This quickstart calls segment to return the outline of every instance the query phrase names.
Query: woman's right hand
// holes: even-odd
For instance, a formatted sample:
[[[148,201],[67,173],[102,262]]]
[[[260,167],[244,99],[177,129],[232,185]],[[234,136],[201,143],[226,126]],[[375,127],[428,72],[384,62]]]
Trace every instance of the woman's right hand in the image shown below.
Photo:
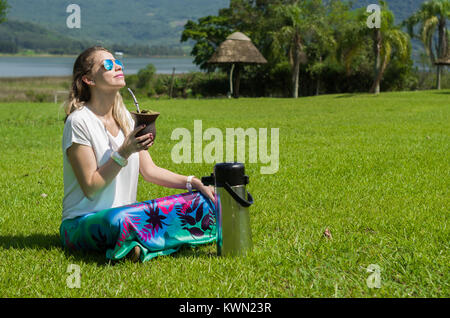
[[[153,137],[152,133],[151,133],[138,137],[135,136],[138,132],[145,128],[145,125],[140,125],[131,132],[125,139],[122,145],[118,150],[119,154],[126,159],[132,154],[139,151],[146,150],[153,145]]]

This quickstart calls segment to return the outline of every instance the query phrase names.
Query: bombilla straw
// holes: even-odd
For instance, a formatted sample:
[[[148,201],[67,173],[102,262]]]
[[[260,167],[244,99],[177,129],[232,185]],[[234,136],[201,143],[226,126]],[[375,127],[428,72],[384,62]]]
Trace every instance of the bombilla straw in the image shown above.
[[[130,88],[128,88],[128,90],[132,96],[132,97],[134,101],[134,103],[137,109],[137,112],[140,113],[140,110],[139,105],[135,96]]]

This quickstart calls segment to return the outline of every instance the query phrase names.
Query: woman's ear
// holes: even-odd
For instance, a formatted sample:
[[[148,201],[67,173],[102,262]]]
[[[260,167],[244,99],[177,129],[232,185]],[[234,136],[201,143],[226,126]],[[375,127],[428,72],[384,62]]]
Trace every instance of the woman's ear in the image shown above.
[[[89,79],[87,76],[83,76],[82,79],[83,83],[84,82],[88,85],[95,85],[95,82],[94,81]]]

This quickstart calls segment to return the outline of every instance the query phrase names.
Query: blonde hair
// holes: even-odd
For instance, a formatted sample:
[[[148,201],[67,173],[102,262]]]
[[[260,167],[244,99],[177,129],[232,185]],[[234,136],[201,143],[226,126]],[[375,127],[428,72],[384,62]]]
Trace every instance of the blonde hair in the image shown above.
[[[64,122],[65,123],[69,115],[73,112],[84,107],[91,97],[90,87],[82,80],[82,76],[89,75],[94,65],[94,53],[98,51],[104,51],[109,52],[106,48],[99,46],[95,46],[87,49],[78,56],[74,64],[72,82],[71,88],[68,99],[65,104],[64,108],[66,115]],[[121,94],[117,92],[112,112],[113,117],[119,125],[126,137],[129,134],[132,128],[130,126],[127,114],[128,111],[123,101]]]

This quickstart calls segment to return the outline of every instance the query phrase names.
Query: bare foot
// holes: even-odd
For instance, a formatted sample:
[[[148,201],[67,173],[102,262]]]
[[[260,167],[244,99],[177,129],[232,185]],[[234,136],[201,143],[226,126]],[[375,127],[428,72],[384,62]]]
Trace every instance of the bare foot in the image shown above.
[[[140,260],[140,256],[141,250],[139,246],[136,246],[128,253],[127,258],[130,258],[131,261],[135,263],[139,261]]]

